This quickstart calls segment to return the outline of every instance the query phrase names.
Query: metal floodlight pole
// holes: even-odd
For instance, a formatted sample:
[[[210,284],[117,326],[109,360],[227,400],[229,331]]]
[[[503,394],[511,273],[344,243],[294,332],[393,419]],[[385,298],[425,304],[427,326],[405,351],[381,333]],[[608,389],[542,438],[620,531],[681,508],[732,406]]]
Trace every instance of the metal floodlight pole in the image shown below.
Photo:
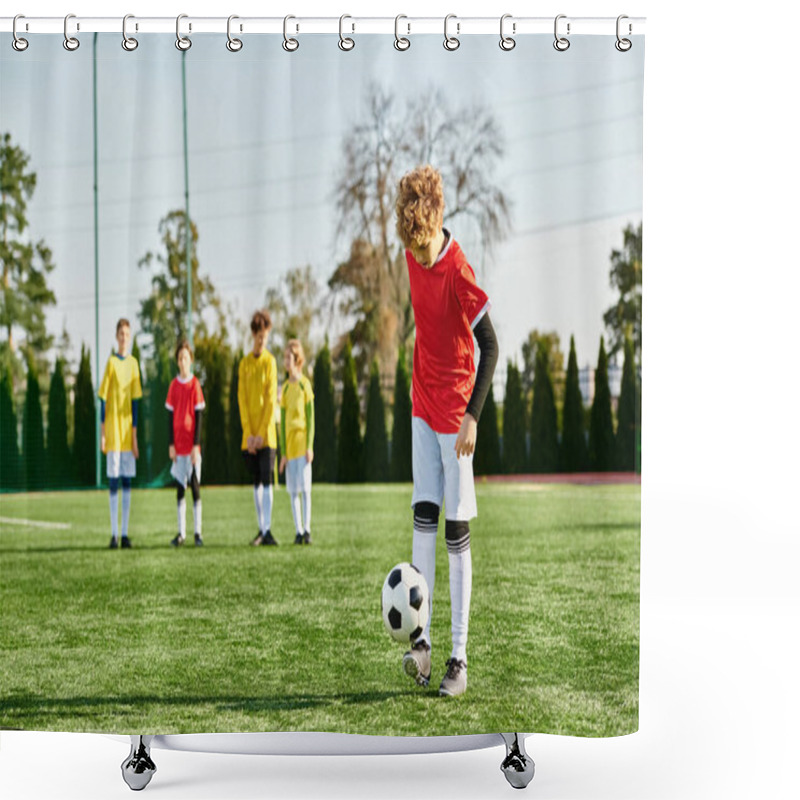
[[[100,384],[99,314],[99,221],[98,198],[98,114],[97,91],[97,45],[98,33],[95,31],[93,38],[93,184],[94,206],[94,283],[95,305],[95,390],[94,394],[95,416],[95,485],[100,488],[101,478],[100,429],[101,429],[99,392]]]
[[[189,181],[188,158],[188,131],[187,108],[186,73],[186,50],[182,50],[182,89],[183,123],[184,169],[185,215],[185,241],[187,284],[187,337],[190,344],[194,348],[193,337],[192,270],[192,243],[191,220],[189,210]]]

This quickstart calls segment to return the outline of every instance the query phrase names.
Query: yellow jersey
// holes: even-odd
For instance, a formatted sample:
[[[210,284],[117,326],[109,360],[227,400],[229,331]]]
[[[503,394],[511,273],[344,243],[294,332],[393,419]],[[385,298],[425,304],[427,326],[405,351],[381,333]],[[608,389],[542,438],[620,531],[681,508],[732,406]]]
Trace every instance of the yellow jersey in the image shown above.
[[[99,398],[105,402],[105,423],[106,452],[123,452],[132,450],[132,438],[133,418],[132,401],[142,399],[142,388],[138,361],[130,354],[123,358],[115,353],[109,358],[98,394]]]
[[[297,381],[287,380],[283,386],[281,396],[281,451],[289,460],[305,455],[307,449],[313,449],[314,429],[314,408],[313,403],[314,397],[311,383],[307,377],[301,375]]]
[[[263,440],[263,446],[277,448],[277,436],[275,420],[277,409],[277,371],[276,360],[265,348],[257,357],[251,352],[240,360],[238,374],[238,402],[243,434],[242,435],[241,449],[247,449],[247,439],[251,436],[260,436]]]

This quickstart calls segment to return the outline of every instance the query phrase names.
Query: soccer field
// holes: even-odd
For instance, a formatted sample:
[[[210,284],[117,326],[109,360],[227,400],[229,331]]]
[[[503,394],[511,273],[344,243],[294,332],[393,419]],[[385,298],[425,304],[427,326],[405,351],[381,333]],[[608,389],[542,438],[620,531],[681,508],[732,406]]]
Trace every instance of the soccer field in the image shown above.
[[[0,497],[0,728],[139,733],[322,731],[388,735],[454,735],[516,730],[600,737],[629,733],[638,728],[639,569],[640,487],[636,485],[585,486],[478,482],[479,517],[471,523],[474,571],[469,646],[469,689],[462,698],[440,698],[436,692],[451,649],[447,554],[440,520],[432,629],[433,673],[429,689],[417,688],[401,670],[403,647],[391,641],[381,622],[380,597],[384,577],[395,563],[411,559],[410,485],[313,486],[313,546],[296,546],[286,490],[276,487],[272,529],[281,547],[248,547],[256,528],[251,487],[203,487],[204,548],[168,546],[176,531],[174,490],[134,490],[131,517],[132,550],[110,551],[107,493],[69,492]],[[191,531],[191,501],[186,526]]]

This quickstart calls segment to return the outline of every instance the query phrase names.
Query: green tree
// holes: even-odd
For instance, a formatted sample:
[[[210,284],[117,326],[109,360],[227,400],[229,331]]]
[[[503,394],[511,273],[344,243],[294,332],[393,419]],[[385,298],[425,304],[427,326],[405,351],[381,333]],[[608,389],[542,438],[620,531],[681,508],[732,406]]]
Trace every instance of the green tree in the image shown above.
[[[388,480],[389,464],[385,403],[382,396],[379,365],[376,357],[371,364],[370,377],[367,394],[366,424],[363,448],[364,464],[363,474],[366,480],[373,482],[382,482]]]
[[[311,267],[307,266],[290,269],[282,276],[277,287],[272,287],[267,290],[265,301],[273,323],[270,339],[274,344],[274,349],[282,354],[289,339],[299,339],[307,352],[313,352],[317,347],[311,336],[312,323],[319,310],[319,301],[320,287]]]
[[[530,458],[532,471],[536,473],[546,473],[556,471],[558,464],[558,440],[557,415],[552,380],[549,372],[548,351],[544,342],[540,341],[537,348],[531,416],[531,427]]]
[[[562,417],[562,435],[560,451],[560,469],[565,472],[580,472],[586,470],[588,463],[588,453],[585,432],[583,399],[580,391],[579,376],[575,346],[574,337],[570,337],[570,347],[566,379],[564,403]]]
[[[313,382],[315,417],[314,461],[313,468],[315,479],[322,482],[335,482],[338,455],[335,419],[335,408],[330,349],[327,340],[317,355],[313,372]]]
[[[82,345],[79,366],[75,386],[74,434],[73,447],[73,479],[83,485],[95,485],[96,449],[99,445],[96,438],[96,403],[92,381],[89,349]]]
[[[545,348],[547,355],[548,370],[553,386],[554,395],[557,407],[563,402],[563,384],[561,380],[564,368],[564,356],[561,350],[560,337],[556,331],[541,331],[535,329],[530,331],[527,338],[522,345],[522,353],[523,363],[521,374],[523,393],[527,403],[529,403],[533,392],[537,358],[540,344]]]
[[[615,460],[616,468],[625,471],[640,471],[640,439],[641,401],[634,360],[633,345],[631,338],[626,336],[624,351],[624,359],[618,410],[618,422],[615,440]]]
[[[360,405],[355,363],[350,342],[348,339],[343,350],[342,367],[342,399],[339,426],[339,439],[337,473],[338,481],[342,483],[352,483],[362,480],[362,445],[360,429]]]
[[[605,350],[604,339],[601,337],[597,368],[595,375],[595,392],[591,411],[589,437],[589,463],[592,470],[597,471],[609,471],[613,469],[614,459],[614,434],[610,391],[608,377],[608,358]]]
[[[141,352],[138,342],[138,338],[134,337],[131,355],[139,362],[143,394],[142,398],[139,403],[139,408],[137,420],[137,439],[139,450],[139,456],[137,464],[137,483],[148,483],[151,479],[150,458],[152,446],[150,434],[149,416],[147,404],[147,382],[144,367],[142,363]]]
[[[7,489],[17,487],[19,483],[19,457],[17,420],[14,401],[13,380],[10,365],[0,363],[0,487]]]
[[[52,486],[59,486],[64,484],[68,478],[70,459],[67,435],[68,402],[64,374],[64,361],[58,357],[50,383],[47,413],[47,455],[46,459],[48,484]]]
[[[501,473],[501,459],[497,409],[494,397],[493,385],[491,386],[481,413],[473,463],[474,472],[478,475],[494,475]]]
[[[243,350],[239,350],[233,359],[229,386],[228,425],[228,479],[231,483],[239,485],[251,481],[250,477],[241,454],[241,444],[243,433],[238,401],[238,379],[239,363],[244,356]]]
[[[205,378],[203,385],[206,404],[203,427],[203,481],[209,484],[225,484],[228,479],[228,453],[224,404],[224,389],[226,380],[227,364],[222,352],[215,356],[209,355],[205,362]]]
[[[611,357],[624,350],[626,337],[631,337],[636,363],[641,364],[642,330],[642,223],[635,228],[628,224],[623,231],[623,249],[611,251],[610,285],[620,293],[617,303],[606,311],[603,318],[609,336]]]
[[[391,449],[391,480],[404,482],[412,480],[412,419],[410,378],[405,347],[400,346],[398,354],[395,376]]]
[[[517,474],[524,473],[527,467],[526,438],[526,415],[520,373],[516,365],[509,361],[507,367],[507,376],[503,416],[503,462],[504,472],[511,474]]]
[[[44,355],[53,343],[53,337],[47,333],[45,316],[46,308],[55,304],[55,295],[47,284],[47,277],[54,267],[51,251],[42,239],[33,244],[25,234],[28,225],[27,206],[35,191],[37,180],[36,173],[29,169],[30,156],[18,146],[13,144],[9,133],[5,133],[0,140],[0,263],[2,267],[2,282],[0,286],[0,326],[6,334],[6,340],[0,343],[0,359],[13,369],[15,378],[22,379],[21,363],[16,357],[17,349],[21,350],[27,362],[34,361],[36,370],[42,372],[47,368]],[[21,342],[17,341],[17,333],[21,333]]]
[[[43,420],[40,392],[40,386],[35,365],[32,359],[28,363],[28,369],[25,402],[23,412],[23,453],[25,484],[28,490],[40,489],[44,484],[45,458]]]
[[[509,202],[497,171],[506,153],[503,128],[487,108],[468,103],[455,107],[451,98],[441,91],[425,91],[404,102],[395,93],[374,84],[368,88],[360,109],[353,114],[351,128],[344,134],[335,196],[339,238],[349,246],[349,257],[338,266],[329,283],[341,302],[340,312],[354,323],[349,333],[353,348],[366,365],[377,355],[383,375],[391,371],[399,345],[411,345],[414,329],[404,252],[396,236],[394,210],[398,180],[408,170],[420,164],[435,164],[442,174],[446,199],[444,225],[457,227],[466,235],[478,240],[480,251],[488,251],[504,238],[510,226]]]

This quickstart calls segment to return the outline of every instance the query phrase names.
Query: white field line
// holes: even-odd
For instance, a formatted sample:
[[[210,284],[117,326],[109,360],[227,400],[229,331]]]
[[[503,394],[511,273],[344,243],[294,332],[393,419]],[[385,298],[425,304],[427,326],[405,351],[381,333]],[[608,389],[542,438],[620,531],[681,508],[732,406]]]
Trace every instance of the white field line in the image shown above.
[[[69,523],[34,520],[23,518],[17,518],[0,516],[0,524],[7,524],[46,529],[66,530],[71,528],[71,524]]]

